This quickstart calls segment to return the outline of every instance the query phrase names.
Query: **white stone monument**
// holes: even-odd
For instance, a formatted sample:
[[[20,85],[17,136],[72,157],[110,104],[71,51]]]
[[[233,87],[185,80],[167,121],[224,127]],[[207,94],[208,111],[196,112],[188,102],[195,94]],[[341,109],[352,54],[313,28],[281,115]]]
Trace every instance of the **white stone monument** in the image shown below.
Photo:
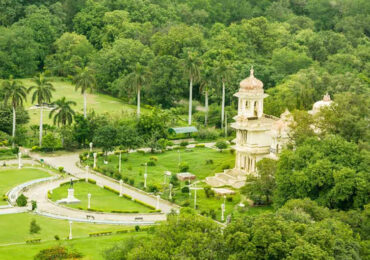
[[[72,238],[72,221],[69,221],[70,232],[69,233],[69,240],[73,239]]]
[[[91,195],[92,194],[88,193],[88,209],[90,209],[90,207]]]
[[[62,199],[57,201],[58,204],[71,204],[80,203],[80,199],[79,201],[76,197],[75,199],[74,194],[73,181],[71,178],[70,183],[70,187],[68,189],[68,194],[67,198]]]
[[[97,153],[93,153],[94,161],[93,165],[93,169],[97,168],[96,167]]]

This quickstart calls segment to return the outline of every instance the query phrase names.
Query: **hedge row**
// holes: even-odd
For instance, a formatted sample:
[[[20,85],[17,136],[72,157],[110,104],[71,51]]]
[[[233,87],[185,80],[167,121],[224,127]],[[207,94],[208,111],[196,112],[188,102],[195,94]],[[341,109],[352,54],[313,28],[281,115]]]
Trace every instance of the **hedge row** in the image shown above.
[[[92,179],[88,178],[88,182],[92,184],[96,184],[96,181]]]
[[[89,233],[89,237],[93,237],[106,236],[112,235],[112,231],[107,231],[105,232],[99,232],[93,233]]]
[[[135,210],[112,210],[111,213],[139,213],[139,211]]]
[[[41,239],[39,238],[35,239],[26,240],[26,244],[34,244],[41,243]]]
[[[110,191],[119,195],[120,193],[120,192],[116,190],[105,185],[104,184],[103,188]]]

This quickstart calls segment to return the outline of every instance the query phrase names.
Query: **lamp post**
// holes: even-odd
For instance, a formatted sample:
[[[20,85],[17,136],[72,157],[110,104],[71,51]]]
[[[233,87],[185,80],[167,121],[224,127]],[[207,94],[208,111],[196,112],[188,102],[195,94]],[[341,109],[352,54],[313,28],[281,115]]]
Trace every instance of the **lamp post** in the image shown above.
[[[22,153],[20,151],[18,154],[18,169],[21,169],[22,165],[21,160]]]
[[[90,209],[90,205],[91,195],[92,194],[88,193],[88,209]]]
[[[224,219],[225,205],[224,203],[222,204],[221,205],[221,220],[223,223]]]
[[[70,219],[69,224],[70,229],[69,236],[70,241],[72,238],[72,222]]]
[[[164,184],[166,184],[167,176],[170,177],[171,177],[172,173],[169,171],[165,171],[164,174]]]
[[[156,208],[157,211],[159,208],[159,203],[160,195],[155,196],[157,197]]]
[[[199,190],[203,188],[193,187],[188,190],[194,190],[194,208],[196,211],[196,207],[197,203],[196,205],[197,197],[197,190]]]
[[[144,180],[144,188],[148,187],[147,186],[146,184],[147,180],[147,163],[145,163],[145,167]]]
[[[171,182],[169,185],[169,199],[172,200],[172,188],[173,184]]]
[[[89,144],[90,150],[90,154],[92,151],[93,147],[93,143],[91,141]]]
[[[122,197],[123,193],[123,185],[122,187],[123,183],[123,181],[121,178],[119,182],[120,186],[120,190],[119,197]]]
[[[119,173],[121,173],[121,164],[122,154],[120,150],[119,157]]]
[[[93,153],[94,160],[93,167],[95,170],[96,166],[97,153]]]
[[[87,164],[85,167],[86,171],[85,183],[86,182],[88,182],[89,166]]]

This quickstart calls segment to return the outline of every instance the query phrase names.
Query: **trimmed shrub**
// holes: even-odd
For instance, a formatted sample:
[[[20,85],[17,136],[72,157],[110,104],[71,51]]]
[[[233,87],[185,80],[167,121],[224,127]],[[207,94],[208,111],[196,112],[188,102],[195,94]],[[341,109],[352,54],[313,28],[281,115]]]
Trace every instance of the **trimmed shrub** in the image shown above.
[[[149,192],[158,192],[159,191],[159,187],[156,185],[149,185]]]
[[[230,165],[229,164],[226,164],[222,165],[222,170],[230,169]]]
[[[210,186],[205,186],[207,187],[204,187],[205,194],[207,198],[214,197],[215,195],[215,193]]]
[[[136,199],[134,201],[149,208],[153,210],[155,210],[155,207],[152,206],[146,203]]]
[[[60,239],[61,238],[57,235],[54,236],[55,240],[59,241]]]
[[[26,240],[26,244],[36,244],[41,243],[41,238],[35,238],[37,239],[32,239]]]
[[[196,144],[195,147],[198,148],[205,148],[205,144]]]
[[[35,234],[40,232],[41,228],[36,222],[37,221],[33,219],[30,224],[30,228],[29,233],[31,234]]]
[[[140,226],[138,225],[135,226],[135,230],[136,232],[140,231]]]
[[[103,188],[110,191],[119,195],[119,191],[116,190],[105,185],[104,184]]]
[[[233,201],[233,197],[229,196],[227,196],[226,199],[228,202],[232,202]]]
[[[2,198],[3,201],[7,201],[8,200],[8,196],[7,195],[3,195]]]
[[[183,207],[187,207],[190,206],[190,202],[187,200],[188,201],[184,201],[182,205]]]
[[[182,172],[187,172],[189,170],[189,166],[187,162],[181,162],[179,166],[179,171]]]
[[[235,150],[236,149],[232,148],[229,150],[231,154],[235,154]]]
[[[32,206],[32,210],[35,210],[37,207],[37,202],[34,200],[31,201]]]
[[[112,235],[112,231],[104,231],[106,232],[101,232],[89,233],[89,237],[93,237],[106,236]]]
[[[215,145],[221,152],[228,147],[228,144],[224,141],[217,141]]]
[[[25,195],[21,194],[16,200],[16,202],[17,206],[22,207],[26,206],[27,204],[27,197]]]
[[[60,166],[59,168],[58,166],[58,171],[61,173],[65,172],[64,171],[64,167]]]
[[[96,181],[92,179],[88,178],[88,182],[92,184],[96,184]]]
[[[215,162],[211,159],[207,159],[209,160],[206,160],[206,165],[212,164]]]
[[[181,147],[185,147],[190,144],[188,143],[190,142],[184,141],[182,141],[180,144]]]
[[[147,164],[147,166],[155,166],[156,165],[155,161],[148,161]]]
[[[112,210],[111,213],[139,213],[139,211],[135,210]]]
[[[156,156],[152,156],[148,159],[151,161],[158,161],[158,157]]]
[[[183,193],[189,193],[189,187],[186,186],[182,188],[181,191]]]
[[[135,180],[133,179],[129,179],[129,184],[133,186],[135,182]]]

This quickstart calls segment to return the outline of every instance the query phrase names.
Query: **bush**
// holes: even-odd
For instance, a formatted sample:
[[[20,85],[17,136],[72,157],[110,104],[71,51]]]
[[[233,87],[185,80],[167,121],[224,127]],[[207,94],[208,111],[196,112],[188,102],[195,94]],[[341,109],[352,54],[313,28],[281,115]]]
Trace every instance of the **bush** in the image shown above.
[[[148,159],[150,159],[150,161],[158,161],[158,157],[156,156],[152,156]]]
[[[140,204],[149,208],[153,210],[155,210],[155,206],[154,208],[153,206],[139,200],[135,199],[134,201]]]
[[[196,144],[195,147],[198,148],[205,148],[205,144]]]
[[[112,231],[103,231],[105,232],[101,232],[89,233],[89,237],[94,237],[105,236],[112,235]]]
[[[22,207],[26,206],[27,204],[27,197],[25,195],[21,194],[16,200],[16,202],[17,206]]]
[[[129,179],[129,183],[132,187],[134,185],[135,181],[134,179]]]
[[[214,197],[215,195],[215,193],[210,186],[205,186],[207,187],[204,187],[205,194],[207,198]]]
[[[203,128],[205,129],[200,129],[198,132],[198,138],[202,140],[216,140],[218,138],[219,134],[219,133],[216,129],[210,128]]]
[[[222,170],[230,169],[231,168],[229,164],[226,164],[222,165]]]
[[[114,179],[118,180],[122,179],[122,177],[121,173],[117,172],[114,172],[113,177]]]
[[[3,195],[2,198],[3,201],[7,201],[8,200],[8,196],[7,195]]]
[[[159,187],[156,185],[149,185],[149,192],[158,192],[159,191]]]
[[[92,179],[88,178],[88,183],[95,184],[96,184],[96,181]]]
[[[60,166],[59,168],[58,166],[58,171],[61,173],[65,172],[64,171],[64,167]]]
[[[147,161],[147,166],[155,166],[156,165],[155,161],[149,161],[148,163]]]
[[[140,226],[138,225],[135,226],[135,230],[136,232],[140,231]]]
[[[181,147],[185,147],[190,144],[189,143],[188,141],[182,141],[180,144]]]
[[[179,166],[179,171],[182,172],[187,172],[189,170],[189,166],[187,162],[181,162]]]
[[[26,240],[26,244],[36,244],[41,243],[41,239],[39,238],[35,238],[37,239],[32,239]]]
[[[104,184],[103,188],[110,191],[119,195],[119,191],[116,190],[109,187],[105,185]]]
[[[206,160],[206,165],[212,164],[215,162],[211,159],[207,159],[209,160]]]
[[[37,207],[37,202],[33,200],[31,202],[32,206],[32,210],[35,210]]]
[[[57,235],[54,236],[55,240],[59,241],[60,239],[61,238]]]
[[[139,211],[135,210],[112,210],[111,213],[139,213]]]
[[[40,232],[41,228],[36,222],[37,221],[33,219],[30,224],[30,234],[35,234]]]
[[[209,214],[208,214],[212,219],[216,219],[216,213],[214,209],[210,209]]]
[[[171,141],[168,141],[167,144],[167,146],[173,146],[175,144]]]
[[[184,201],[182,205],[183,207],[187,207],[190,206],[190,202],[187,200],[188,201]]]
[[[229,196],[227,198],[226,196],[226,200],[229,202],[232,202],[233,201],[233,197]]]
[[[235,149],[231,148],[230,151],[230,153],[234,155],[235,153]]]
[[[68,252],[68,249],[59,245],[53,247],[41,250],[34,258],[36,260],[40,260],[59,259],[76,259],[81,258],[84,256],[80,253],[75,251],[71,252]]]
[[[222,153],[222,150],[227,148],[228,146],[228,144],[224,141],[218,141],[218,143],[217,141],[215,145]]]
[[[190,189],[189,191],[189,187],[186,186],[182,188],[181,191],[183,193],[189,193]]]
[[[143,150],[137,150],[137,153],[145,155],[145,151]]]

